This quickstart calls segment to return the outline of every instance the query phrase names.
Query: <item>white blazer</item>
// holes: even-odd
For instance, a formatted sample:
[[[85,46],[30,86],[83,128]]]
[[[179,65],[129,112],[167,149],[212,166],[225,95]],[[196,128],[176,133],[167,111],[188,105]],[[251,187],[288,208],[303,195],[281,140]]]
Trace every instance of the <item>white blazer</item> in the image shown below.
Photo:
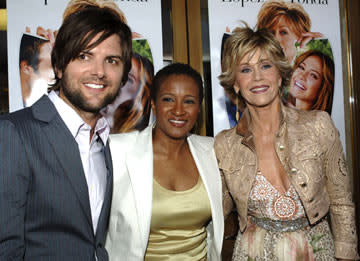
[[[105,246],[108,252],[111,261],[119,260],[134,261],[144,260],[149,237],[152,209],[153,177],[153,159],[152,136],[152,127],[150,126],[141,132],[136,131],[129,133],[110,135],[110,148],[112,156],[113,166],[113,178],[114,182],[109,227],[108,233]],[[203,182],[207,191],[211,206],[212,220],[207,228],[207,234],[208,260],[221,260],[221,251],[223,239],[224,227],[222,200],[222,196],[221,179],[213,147],[213,138],[194,135],[190,135],[187,139],[191,152]]]

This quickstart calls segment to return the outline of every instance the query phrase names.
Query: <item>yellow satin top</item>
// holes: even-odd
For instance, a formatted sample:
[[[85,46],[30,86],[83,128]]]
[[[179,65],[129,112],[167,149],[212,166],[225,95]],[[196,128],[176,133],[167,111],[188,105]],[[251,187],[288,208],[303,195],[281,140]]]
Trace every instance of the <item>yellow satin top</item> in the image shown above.
[[[176,260],[206,260],[207,254],[206,241],[207,235],[206,226],[211,218],[211,207],[205,187],[200,177],[199,178],[197,184],[189,190],[181,191],[175,191],[169,190],[163,187],[154,179],[153,186],[153,195],[152,212],[149,241],[145,257],[145,261]]]

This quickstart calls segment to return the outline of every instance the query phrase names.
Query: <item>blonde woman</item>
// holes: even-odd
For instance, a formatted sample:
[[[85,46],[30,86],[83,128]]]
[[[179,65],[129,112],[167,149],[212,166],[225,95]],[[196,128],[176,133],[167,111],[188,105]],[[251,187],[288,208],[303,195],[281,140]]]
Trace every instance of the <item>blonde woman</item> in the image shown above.
[[[352,198],[350,179],[346,167],[342,148],[338,133],[329,115],[323,111],[304,111],[286,107],[282,104],[280,96],[284,86],[288,85],[291,73],[291,69],[280,45],[272,33],[265,29],[254,31],[247,27],[236,29],[225,44],[220,83],[236,104],[242,104],[246,107],[239,122],[234,128],[219,133],[215,140],[215,150],[222,176],[224,213],[225,218],[235,206],[238,212],[239,230],[233,253],[233,260],[344,260],[353,260],[358,259],[354,204]],[[330,224],[327,217],[330,213]]]
[[[270,0],[263,4],[258,14],[257,21],[257,29],[267,28],[273,33],[280,44],[290,64],[293,62],[296,56],[296,48],[295,43],[298,43],[302,47],[306,45],[311,39],[315,38],[322,37],[322,33],[312,32],[310,31],[311,27],[311,19],[300,3],[287,2],[280,0]]]

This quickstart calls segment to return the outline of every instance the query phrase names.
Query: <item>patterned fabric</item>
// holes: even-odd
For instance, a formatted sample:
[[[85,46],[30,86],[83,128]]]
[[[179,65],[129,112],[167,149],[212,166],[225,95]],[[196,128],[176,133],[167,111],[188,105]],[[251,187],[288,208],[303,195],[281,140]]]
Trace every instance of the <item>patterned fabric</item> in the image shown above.
[[[338,132],[328,114],[322,111],[302,111],[286,107],[281,104],[280,117],[280,126],[275,138],[275,150],[283,168],[288,175],[290,181],[300,198],[308,220],[311,225],[316,226],[330,212],[331,229],[334,239],[335,257],[346,259],[357,259],[357,236],[355,222],[355,207],[352,200],[351,177],[347,172],[341,143]],[[244,232],[248,225],[248,198],[257,173],[258,167],[253,135],[249,127],[251,118],[249,111],[245,110],[237,126],[229,130],[225,130],[216,135],[214,147],[218,161],[223,184],[223,204],[225,218],[235,207],[238,214],[240,231]]]
[[[235,249],[233,255],[233,260],[237,261],[246,260],[287,260],[291,261],[302,260],[334,260],[334,249],[332,236],[327,221],[322,221],[321,225],[310,228],[309,226],[293,232],[270,231],[260,227],[256,224],[252,222],[252,218],[249,217],[249,224],[244,233],[238,235],[235,245]],[[298,220],[305,217],[305,213],[299,197],[292,184],[285,193],[281,194],[259,171],[249,195],[249,215],[256,218],[288,222],[294,220]]]
[[[249,197],[248,214],[255,217],[260,218],[268,218],[272,220],[294,220],[303,217],[305,217],[305,213],[299,197],[296,191],[291,184],[289,188],[284,194],[279,193],[277,189],[259,172],[258,172]]]
[[[249,222],[248,226],[244,233],[239,232],[235,244],[232,261],[248,261],[252,260],[261,261],[329,261],[336,260],[334,257],[334,247],[331,232],[327,221],[324,220],[315,226],[310,228],[309,227],[293,232],[275,232],[266,230],[255,225]]]

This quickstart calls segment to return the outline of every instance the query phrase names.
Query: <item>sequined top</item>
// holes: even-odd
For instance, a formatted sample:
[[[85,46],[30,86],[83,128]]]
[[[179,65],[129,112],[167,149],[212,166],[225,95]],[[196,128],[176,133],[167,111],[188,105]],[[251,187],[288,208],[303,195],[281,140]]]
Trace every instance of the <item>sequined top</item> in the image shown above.
[[[286,192],[282,194],[262,175],[260,171],[258,171],[249,196],[248,211],[249,215],[259,218],[268,218],[272,220],[294,220],[300,218],[305,217],[305,213],[299,197],[294,187],[291,184]]]

